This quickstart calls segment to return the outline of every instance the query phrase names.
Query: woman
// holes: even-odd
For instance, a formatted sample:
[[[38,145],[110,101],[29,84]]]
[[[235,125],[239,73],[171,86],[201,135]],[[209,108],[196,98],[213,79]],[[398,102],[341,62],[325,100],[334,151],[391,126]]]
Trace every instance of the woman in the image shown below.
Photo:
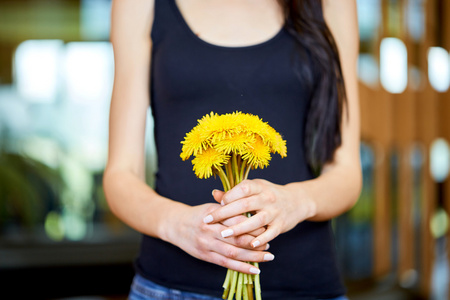
[[[222,282],[228,268],[250,274],[261,273],[263,299],[341,299],[345,293],[336,265],[330,219],[350,209],[357,199],[361,188],[361,176],[359,160],[359,115],[356,72],[358,38],[355,0],[300,0],[296,1],[256,0],[115,0],[112,6],[111,40],[115,56],[115,79],[111,105],[109,155],[104,177],[105,194],[112,211],[127,224],[143,234],[140,254],[136,262],[136,275],[129,299],[220,299]],[[211,111],[222,113],[238,111],[259,115],[287,139],[288,155],[285,159],[273,158],[269,168],[250,172],[253,179],[246,180],[225,194],[219,190],[220,181],[196,179],[190,165],[179,158],[182,139],[201,117]],[[145,184],[144,142],[146,113],[150,104],[155,123],[155,137],[158,154],[158,169],[155,191]],[[252,218],[246,219],[241,214],[247,211],[257,212]],[[263,262],[258,269],[244,261]]]

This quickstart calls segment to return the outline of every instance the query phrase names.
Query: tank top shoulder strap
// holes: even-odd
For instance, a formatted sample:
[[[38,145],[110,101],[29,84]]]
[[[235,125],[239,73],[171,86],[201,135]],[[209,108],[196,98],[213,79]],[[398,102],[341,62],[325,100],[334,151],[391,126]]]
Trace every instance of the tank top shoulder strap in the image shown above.
[[[182,24],[179,18],[176,13],[176,5],[175,0],[155,0],[154,11],[154,18],[151,32],[151,36],[153,44],[154,45],[158,44],[167,34],[178,32],[182,29]]]

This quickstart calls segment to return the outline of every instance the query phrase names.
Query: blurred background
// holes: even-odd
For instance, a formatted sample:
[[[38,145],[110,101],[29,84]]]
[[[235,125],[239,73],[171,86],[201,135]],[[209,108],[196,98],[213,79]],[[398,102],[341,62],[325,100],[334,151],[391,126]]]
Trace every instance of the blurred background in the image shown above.
[[[139,235],[113,216],[106,204],[101,183],[107,154],[108,116],[114,69],[112,49],[109,42],[110,0],[0,0],[0,299],[125,299],[133,275],[132,262],[138,250]],[[334,227],[340,263],[352,299],[450,299],[449,241],[450,183],[448,176],[450,165],[450,93],[450,0],[358,0],[360,39],[359,77],[362,126],[361,158],[365,184],[359,202],[351,211],[335,220]],[[151,134],[152,122],[148,120],[148,183],[152,184],[154,153]]]

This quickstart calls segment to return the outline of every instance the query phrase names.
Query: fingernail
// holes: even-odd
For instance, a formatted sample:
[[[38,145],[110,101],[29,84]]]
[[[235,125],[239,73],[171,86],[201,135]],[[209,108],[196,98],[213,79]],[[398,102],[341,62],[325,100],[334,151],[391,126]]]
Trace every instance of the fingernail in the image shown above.
[[[222,230],[221,234],[223,238],[229,237],[230,236],[234,234],[232,233],[234,233],[232,229],[227,229],[223,231]]]
[[[272,254],[264,254],[264,261],[270,261],[274,260],[274,255]]]
[[[223,206],[225,205],[225,204],[223,200],[221,202],[222,207]]]
[[[268,250],[270,247],[269,243],[267,243],[265,250]]]
[[[249,271],[253,274],[260,274],[260,270],[256,268],[250,268],[250,270]]]
[[[213,220],[213,219],[212,215],[210,215],[206,216],[203,220],[203,222],[207,224],[212,222]]]
[[[213,189],[212,192],[212,196],[214,196],[215,189]]]
[[[252,244],[252,247],[255,248],[259,246],[260,245],[260,241],[256,240],[258,241],[254,241]]]

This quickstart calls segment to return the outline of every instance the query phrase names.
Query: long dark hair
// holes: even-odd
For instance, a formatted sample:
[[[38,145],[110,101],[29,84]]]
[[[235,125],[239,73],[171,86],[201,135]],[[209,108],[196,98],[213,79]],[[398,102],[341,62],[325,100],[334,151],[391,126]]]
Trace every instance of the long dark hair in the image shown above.
[[[341,144],[341,123],[344,104],[347,100],[338,51],[335,41],[324,19],[321,0],[278,0],[283,9],[285,17],[285,26],[289,32],[299,44],[300,48],[308,50],[312,65],[319,72],[318,76],[314,76],[314,80],[310,80],[310,84],[313,84],[313,91],[305,126],[305,152],[309,165],[314,171],[319,172],[323,165],[333,159],[334,152]]]

